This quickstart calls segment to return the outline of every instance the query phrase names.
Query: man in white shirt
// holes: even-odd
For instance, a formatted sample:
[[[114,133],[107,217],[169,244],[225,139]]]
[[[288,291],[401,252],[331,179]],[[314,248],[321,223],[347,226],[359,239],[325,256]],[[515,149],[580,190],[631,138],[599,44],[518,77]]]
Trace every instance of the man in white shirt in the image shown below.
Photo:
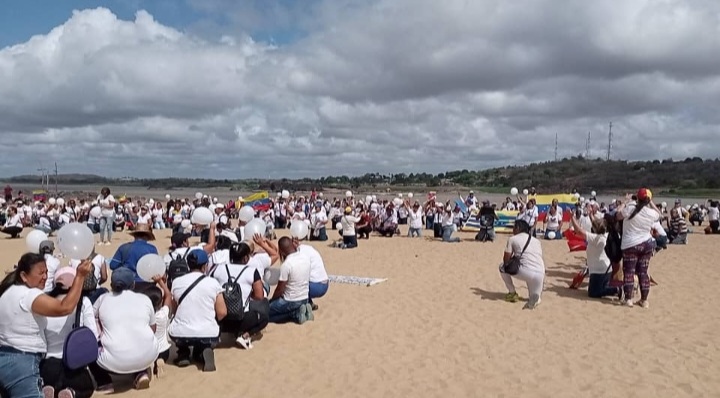
[[[308,301],[311,306],[313,311],[317,310],[318,306],[313,301],[313,299],[322,297],[327,293],[329,285],[329,278],[322,257],[318,251],[312,246],[304,244],[300,244],[300,241],[294,238],[293,243],[299,253],[307,256],[310,261],[309,298],[308,296]]]
[[[278,323],[292,321],[302,324],[309,320],[315,320],[312,311],[312,306],[308,303],[311,268],[311,262],[309,256],[299,253],[290,237],[283,237],[278,242],[279,253],[283,260],[277,285],[270,301],[269,322]]]
[[[310,218],[312,230],[310,237],[311,240],[323,241],[327,241],[328,239],[326,231],[326,225],[328,221],[328,217],[321,201],[316,201],[313,212],[311,214]]]
[[[420,207],[420,203],[416,201],[413,205],[411,209],[408,214],[408,222],[409,228],[408,233],[408,237],[422,237],[422,233],[423,223],[422,219],[423,213]],[[406,207],[410,208],[409,204],[406,200]]]

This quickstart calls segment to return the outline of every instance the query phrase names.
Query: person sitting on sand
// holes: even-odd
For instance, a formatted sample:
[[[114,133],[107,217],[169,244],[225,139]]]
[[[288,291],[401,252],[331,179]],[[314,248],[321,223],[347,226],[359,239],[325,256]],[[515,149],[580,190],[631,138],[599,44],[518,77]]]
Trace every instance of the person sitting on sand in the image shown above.
[[[496,237],[494,227],[495,222],[498,218],[494,208],[490,204],[490,200],[484,200],[482,205],[476,217],[480,225],[480,231],[476,234],[475,239],[476,241],[485,242],[493,242]]]
[[[593,220],[592,229],[590,232],[585,231],[575,218],[571,218],[571,222],[575,235],[585,239],[587,243],[587,269],[589,276],[588,296],[592,298],[601,298],[607,296],[618,296],[620,288],[616,287],[610,287],[610,281],[612,273],[612,269],[610,260],[605,252],[605,247],[607,243],[608,235],[604,219],[598,218]]]
[[[372,224],[370,216],[363,206],[361,207],[358,216],[359,220],[355,227],[356,234],[358,239],[369,239],[370,235],[372,231]]]
[[[159,346],[155,336],[156,321],[154,309],[150,300],[146,295],[133,292],[135,274],[129,268],[119,268],[111,274],[111,293],[102,295],[94,305],[95,313],[100,332],[101,348],[96,364],[91,365],[90,369],[97,384],[99,392],[108,393],[114,392],[113,382],[111,374],[134,375],[134,388],[139,389],[148,389],[150,384],[150,375],[147,371],[157,358]]]
[[[671,211],[671,217],[669,221],[669,230],[667,231],[668,239],[670,244],[687,244],[688,229],[686,220],[681,215],[677,208],[673,208]]]
[[[409,227],[407,236],[411,238],[414,237],[422,238],[423,219],[423,213],[419,202],[417,200],[411,207],[409,201],[405,200],[405,206],[409,209],[408,214],[408,223]]]
[[[708,214],[709,226],[705,228],[704,232],[707,234],[720,234],[720,202],[716,201],[710,201],[710,206],[708,209]]]
[[[308,302],[311,306],[313,311],[317,310],[318,306],[313,301],[313,299],[324,297],[327,292],[329,287],[329,279],[322,256],[320,254],[314,247],[306,244],[301,244],[299,240],[293,238],[292,241],[298,252],[308,257],[310,261],[310,270],[309,289]]]
[[[10,235],[11,239],[18,238],[23,230],[23,226],[22,217],[18,213],[17,207],[12,206],[8,208],[6,221],[2,229],[0,229],[0,232]]]
[[[460,237],[451,237],[457,227],[455,223],[455,217],[453,209],[450,205],[445,210],[442,220],[442,241],[449,243],[455,243],[460,242]]]
[[[310,275],[311,271],[311,262],[307,255],[299,253],[290,237],[282,237],[278,242],[280,257],[283,262],[280,269],[280,274],[277,285],[270,300],[270,307],[269,316],[270,322],[278,323],[288,321],[292,321],[302,324],[309,320],[314,320],[312,306],[308,304]]]
[[[172,284],[172,294],[176,311],[175,316],[171,322],[168,331],[170,338],[174,341],[177,348],[177,357],[174,363],[179,367],[187,367],[192,363],[191,358],[202,366],[203,372],[211,372],[216,370],[213,348],[219,342],[220,330],[218,324],[227,316],[227,308],[222,294],[223,289],[217,280],[206,276],[208,257],[203,250],[191,250],[187,257],[187,262],[190,272],[175,279]]]
[[[381,224],[377,230],[380,235],[384,237],[392,237],[397,229],[397,220],[394,214],[394,210],[392,205],[388,205],[385,210],[385,213],[381,217]]]
[[[531,230],[529,224],[524,220],[516,220],[512,237],[508,239],[507,245],[503,257],[503,262],[500,266],[500,272],[502,279],[508,290],[505,300],[509,302],[517,302],[519,298],[513,282],[513,277],[526,282],[529,294],[529,298],[528,302],[525,306],[526,309],[533,309],[541,303],[541,297],[543,288],[545,273],[545,269],[541,244],[539,240],[531,236]],[[518,273],[512,276],[504,272],[504,264],[508,262],[512,256],[520,256],[520,265]]]
[[[316,201],[312,212],[310,216],[311,226],[310,240],[319,241],[327,241],[328,239],[326,229],[326,225],[328,222],[328,218],[323,205],[322,201]]]
[[[523,205],[525,208],[518,213],[517,220],[523,220],[530,226],[530,230],[533,236],[536,236],[535,228],[537,220],[539,215],[535,199],[531,198],[524,202],[522,198],[518,195],[518,199]]]
[[[562,231],[562,227],[563,217],[562,210],[557,205],[553,206],[551,205],[547,213],[543,222],[544,230],[545,230],[544,237],[546,239],[550,239],[549,235],[552,231],[556,237],[553,239],[559,240],[563,239]]]
[[[352,208],[348,206],[345,208],[344,213],[340,221],[342,228],[342,232],[343,242],[340,248],[347,249],[357,248],[357,238],[355,228],[356,223],[357,223],[361,220],[352,214]]]

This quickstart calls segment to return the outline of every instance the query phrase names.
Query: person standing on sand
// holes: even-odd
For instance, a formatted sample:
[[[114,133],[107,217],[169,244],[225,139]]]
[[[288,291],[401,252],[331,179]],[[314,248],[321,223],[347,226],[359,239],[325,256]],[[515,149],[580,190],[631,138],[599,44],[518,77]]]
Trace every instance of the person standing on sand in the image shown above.
[[[114,197],[110,193],[110,189],[107,187],[103,187],[97,199],[98,204],[101,208],[101,215],[99,223],[100,227],[100,245],[110,245],[111,240],[114,227],[115,207],[116,202]]]
[[[636,203],[628,194],[625,201],[618,206],[616,217],[623,222],[623,228],[621,248],[623,252],[623,262],[625,305],[629,307],[633,306],[634,277],[637,273],[640,284],[641,300],[637,303],[644,308],[649,308],[648,298],[650,287],[650,278],[648,274],[649,264],[655,250],[656,242],[651,235],[651,231],[656,221],[660,219],[660,212],[652,201],[652,192],[646,188],[642,188],[638,191]]]

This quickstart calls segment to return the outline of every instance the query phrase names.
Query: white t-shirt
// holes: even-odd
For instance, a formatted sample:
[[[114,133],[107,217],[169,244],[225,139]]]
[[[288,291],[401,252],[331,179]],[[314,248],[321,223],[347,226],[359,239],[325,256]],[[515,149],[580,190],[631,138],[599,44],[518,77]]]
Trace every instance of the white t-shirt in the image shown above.
[[[188,250],[203,250],[202,246],[195,246],[190,248],[186,247],[180,247],[169,253],[164,256],[163,259],[167,268],[173,260],[177,258],[178,256],[188,258],[185,255]],[[188,255],[189,257],[189,252]]]
[[[328,275],[325,268],[324,262],[319,252],[312,246],[303,244],[298,247],[298,252],[308,257],[310,261],[310,277],[309,281],[315,283],[328,281]]]
[[[63,353],[63,348],[67,335],[72,331],[72,327],[75,319],[75,310],[70,315],[59,317],[47,317],[47,325],[44,332],[47,344],[47,357],[62,359]],[[94,333],[96,337],[99,335],[92,304],[86,296],[82,298],[83,303],[81,309],[80,326],[84,326],[89,328]]]
[[[535,238],[531,238],[530,242],[521,259],[520,263],[522,267],[530,271],[544,273],[545,271],[541,244],[539,240]],[[507,253],[513,253],[519,256],[528,240],[528,233],[520,233],[509,238],[505,251]]]
[[[43,331],[47,325],[47,317],[32,314],[31,308],[33,303],[38,296],[44,294],[42,290],[35,288],[29,288],[24,285],[13,285],[7,289],[0,299],[0,345],[14,348],[21,351],[35,353],[46,353],[47,345]]]
[[[555,215],[552,215],[548,212],[545,217],[545,229],[549,231],[558,231],[562,217],[562,216],[558,209]]]
[[[228,270],[233,282],[242,271],[242,275],[237,279],[237,283],[240,285],[243,303],[245,303],[244,311],[248,312],[248,299],[252,291],[252,286],[255,280],[262,280],[260,272],[255,268],[246,265],[228,264],[226,269],[224,265],[217,268],[212,275],[218,282],[222,286],[228,282]]]
[[[93,258],[92,263],[94,267],[93,273],[98,282],[98,284],[96,288],[100,288],[101,272],[101,267],[105,264],[106,260],[102,255],[98,254]],[[73,268],[78,269],[77,268],[81,262],[80,260],[72,259],[69,261],[69,265]]]
[[[101,335],[100,340],[102,345],[97,362],[103,368],[111,372],[122,374],[136,373],[145,370],[151,366],[158,356],[158,344],[151,326],[156,324],[155,312],[149,298],[146,295],[127,290],[120,293],[110,293],[100,296],[94,306],[96,316],[100,324]]]
[[[528,223],[531,228],[534,227],[538,217],[538,210],[536,206],[532,206],[534,207],[531,209],[527,209],[519,214],[518,215],[518,219],[523,220],[524,220]]]
[[[710,221],[718,221],[720,218],[720,210],[716,207],[710,207],[707,209],[708,219]]]
[[[355,224],[360,221],[360,218],[350,215],[343,215],[341,219],[342,229],[343,233],[341,234],[344,236],[355,236]]]
[[[60,266],[60,260],[56,258],[50,254],[44,254],[47,270],[47,277],[44,289],[44,292],[47,293],[51,292],[55,286],[54,277],[57,271]]]
[[[8,220],[6,222],[5,227],[23,227],[22,221],[22,217],[18,214],[16,214]]]
[[[171,322],[168,331],[170,336],[182,338],[215,338],[219,336],[219,327],[216,320],[215,305],[218,296],[223,290],[217,280],[211,277],[205,277],[187,295],[177,308],[175,316]],[[173,280],[172,294],[176,304],[183,294],[202,274],[198,272],[192,272]]]
[[[321,209],[320,211],[312,213],[311,216],[311,225],[312,225],[314,229],[318,229],[323,228],[325,227],[327,222],[328,222],[328,217],[324,209]]]
[[[238,237],[236,233],[230,230],[226,229],[222,230],[219,235],[228,237],[232,242],[239,243]]]
[[[422,211],[419,207],[417,211],[411,209],[408,213],[408,218],[409,228],[417,229],[419,228],[423,228],[422,217]]]
[[[260,253],[256,253],[251,256],[246,265],[257,269],[262,277],[265,271],[272,265],[270,256],[266,253],[262,252]]]
[[[652,229],[652,230],[658,234],[660,236],[667,236],[667,233],[660,222],[661,221],[657,221],[653,224]]]
[[[158,209],[156,208],[152,210],[152,217],[157,220],[161,221],[163,219],[163,215],[164,213],[163,209]]]
[[[218,250],[212,253],[209,257],[208,265],[208,269],[212,269],[216,266],[230,263],[229,249],[224,249],[222,250]]]
[[[115,213],[114,208],[105,208],[104,206],[113,204],[116,202],[114,197],[112,196],[114,195],[109,195],[105,198],[103,198],[101,194],[97,198],[98,204],[101,205],[101,215],[104,217],[110,217],[114,215]]]
[[[138,215],[137,224],[150,224],[152,221],[152,216],[148,213],[144,214],[140,214]]]
[[[651,231],[654,223],[659,220],[661,214],[646,205],[632,220],[630,217],[635,208],[635,204],[633,203],[626,206],[622,211],[623,217],[623,230],[621,248],[623,250],[644,243],[652,238]]]
[[[158,352],[162,353],[170,349],[171,345],[169,341],[168,333],[169,319],[170,310],[167,306],[163,306],[162,308],[155,313],[156,322],[156,326],[155,337],[158,342]]]
[[[607,256],[604,249],[607,241],[608,234],[597,234],[589,232],[586,232],[587,244],[587,248],[586,252],[588,269],[590,274],[606,274],[610,265],[610,260]]]
[[[294,302],[308,299],[309,291],[309,285],[311,265],[310,259],[306,255],[296,252],[288,255],[280,268],[280,272],[279,281],[287,282],[283,297],[284,300]]]

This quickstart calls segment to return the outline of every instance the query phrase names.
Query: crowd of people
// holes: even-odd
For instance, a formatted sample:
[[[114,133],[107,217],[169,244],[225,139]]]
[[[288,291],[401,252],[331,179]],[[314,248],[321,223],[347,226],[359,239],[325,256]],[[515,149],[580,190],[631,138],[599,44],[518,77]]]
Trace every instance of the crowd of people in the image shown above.
[[[122,244],[110,260],[94,252],[88,259],[58,258],[53,241],[42,241],[36,253],[26,253],[0,284],[0,386],[7,397],[89,397],[95,392],[113,392],[113,375],[132,375],[136,389],[149,388],[152,377],[162,377],[173,343],[177,350],[172,362],[180,368],[196,364],[204,371],[216,370],[214,351],[221,339],[230,339],[240,348],[250,350],[269,322],[303,324],[316,318],[317,300],[328,292],[328,276],[321,253],[303,240],[328,241],[330,229],[341,237],[336,246],[350,250],[373,235],[389,238],[400,235],[400,225],[407,225],[408,238],[423,237],[423,230],[431,230],[433,237],[444,242],[459,242],[453,235],[471,216],[485,226],[475,239],[485,241],[497,239],[493,227],[498,210],[518,210],[511,237],[507,241],[499,271],[507,290],[506,302],[520,301],[514,280],[526,282],[529,294],[525,308],[534,309],[541,303],[546,270],[539,237],[560,240],[567,229],[587,242],[588,296],[598,298],[617,295],[626,306],[649,307],[649,264],[658,247],[688,242],[688,225],[701,206],[685,208],[679,200],[672,209],[654,203],[649,188],[606,205],[591,198],[564,209],[554,200],[540,223],[535,190],[499,205],[477,199],[472,191],[460,201],[441,202],[433,192],[421,203],[410,195],[380,200],[374,195],[359,199],[348,192],[344,198],[325,199],[321,192],[299,197],[281,193],[266,206],[252,210],[256,219],[265,221],[267,234],[245,235],[244,227],[249,224],[239,216],[244,205],[242,198],[223,204],[216,199],[198,194],[194,200],[166,198],[166,202],[116,198],[104,187],[95,200],[53,198],[36,202],[4,200],[1,207],[7,221],[2,231],[17,238],[27,226],[51,233],[70,222],[83,222],[98,235],[97,245],[110,244],[115,230],[127,228],[134,241]],[[97,339],[98,358],[78,369],[69,368],[64,358],[68,336],[78,327],[87,327]],[[156,231],[171,228],[169,247],[164,255],[165,271],[149,280],[137,268],[144,256],[160,254],[154,242]],[[718,233],[718,203],[711,200],[705,216],[693,222],[709,221],[707,233]],[[193,223],[193,212],[203,206],[213,213],[213,221],[207,224]],[[291,236],[273,240],[275,229],[290,228]],[[308,233],[299,237],[294,231],[297,224],[307,227]],[[641,300],[633,300],[638,287]]]

